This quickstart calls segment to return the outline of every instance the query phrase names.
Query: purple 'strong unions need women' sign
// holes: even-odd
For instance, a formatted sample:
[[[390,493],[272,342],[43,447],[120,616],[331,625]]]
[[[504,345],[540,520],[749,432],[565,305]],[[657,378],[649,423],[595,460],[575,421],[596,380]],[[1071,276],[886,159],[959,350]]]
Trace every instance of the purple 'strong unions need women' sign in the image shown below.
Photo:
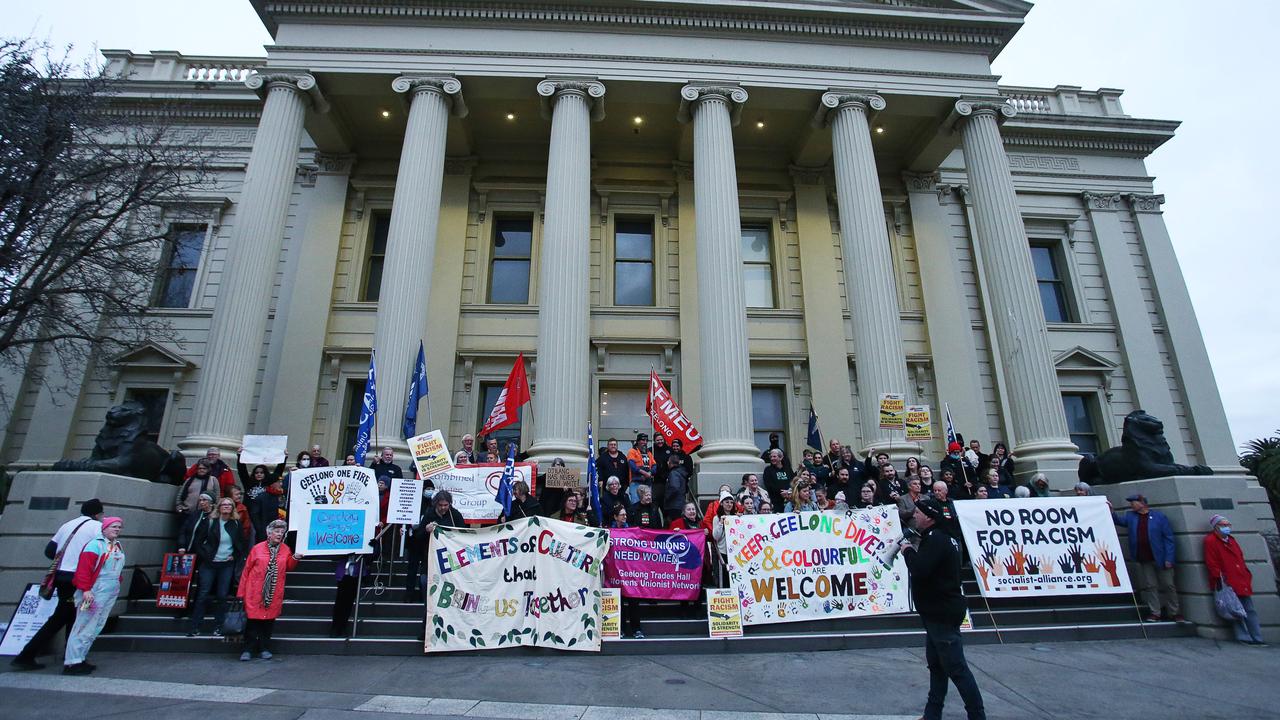
[[[652,530],[636,528],[609,529],[610,551],[605,561],[604,587],[620,588],[624,597],[669,600],[695,600],[700,597],[706,542],[704,530]]]

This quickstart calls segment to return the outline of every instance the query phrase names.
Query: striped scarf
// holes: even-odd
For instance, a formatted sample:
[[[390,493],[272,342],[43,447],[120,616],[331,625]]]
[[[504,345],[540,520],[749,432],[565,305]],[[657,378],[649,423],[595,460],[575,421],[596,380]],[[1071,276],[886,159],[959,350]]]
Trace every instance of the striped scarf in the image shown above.
[[[263,607],[267,608],[271,606],[274,596],[278,579],[278,570],[277,559],[280,547],[280,544],[272,545],[268,542],[269,559],[265,573],[262,594]]]

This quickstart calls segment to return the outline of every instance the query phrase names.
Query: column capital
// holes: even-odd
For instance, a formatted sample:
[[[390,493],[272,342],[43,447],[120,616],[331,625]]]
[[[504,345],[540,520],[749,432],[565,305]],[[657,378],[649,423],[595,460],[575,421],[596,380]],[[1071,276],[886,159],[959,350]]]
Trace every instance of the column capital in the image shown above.
[[[1117,211],[1121,209],[1121,195],[1117,193],[1100,193],[1089,191],[1083,191],[1081,196],[1087,211]]]
[[[457,78],[450,76],[433,76],[401,75],[394,79],[390,85],[395,93],[408,93],[408,103],[419,95],[425,93],[434,93],[440,95],[446,102],[452,115],[459,118],[466,117],[468,110],[462,92],[462,84]]]
[[[940,178],[939,173],[935,172],[927,173],[903,172],[901,176],[906,190],[910,193],[933,193],[937,191]]]
[[[300,163],[297,170],[298,176],[304,186],[309,187],[314,186],[319,175],[349,175],[355,163],[357,157],[353,154],[336,154],[316,152],[311,159]]]
[[[1002,123],[1008,119],[1014,117],[1017,113],[1012,104],[1006,98],[961,98],[955,102],[953,110],[944,125],[954,129],[958,129],[962,120],[985,116],[992,116],[998,123]]]
[[[310,100],[314,110],[321,113],[328,112],[330,105],[320,90],[315,77],[306,70],[278,68],[260,68],[254,70],[244,81],[246,86],[265,99],[266,92],[275,87],[285,87]]]
[[[694,178],[693,164],[690,162],[677,161],[672,163],[672,168],[676,178],[677,182],[683,181],[692,182]]]
[[[1133,211],[1141,213],[1160,213],[1165,200],[1164,194],[1126,194],[1124,197],[1130,205]]]
[[[819,106],[812,120],[812,126],[817,127],[824,127],[830,124],[834,114],[845,107],[860,109],[867,115],[869,120],[877,113],[885,109],[887,104],[883,97],[870,91],[847,89],[830,89],[821,96]]]
[[[793,181],[797,185],[825,185],[826,178],[830,169],[830,166],[824,166],[812,167],[806,166],[790,165],[788,169]]]
[[[553,107],[558,97],[563,94],[576,94],[585,99],[591,112],[591,120],[596,121],[603,120],[605,116],[604,105],[605,85],[594,77],[558,76],[560,77],[548,77],[538,83],[537,92],[541,99],[541,113],[544,118],[551,119]]]
[[[748,91],[737,85],[708,82],[692,82],[679,90],[681,100],[677,116],[678,121],[682,123],[691,122],[693,115],[693,107],[703,101],[717,99],[729,106],[731,123],[734,127],[739,123],[742,107],[748,99]]]

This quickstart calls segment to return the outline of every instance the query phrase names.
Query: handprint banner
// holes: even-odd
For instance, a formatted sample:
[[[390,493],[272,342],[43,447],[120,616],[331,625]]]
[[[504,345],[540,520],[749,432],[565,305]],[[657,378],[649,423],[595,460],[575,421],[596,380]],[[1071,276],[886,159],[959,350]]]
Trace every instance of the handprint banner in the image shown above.
[[[891,550],[902,537],[897,506],[883,506],[843,513],[823,512],[734,516],[726,518],[730,582],[741,600],[743,624],[750,625],[908,612],[908,575],[904,559]]]
[[[601,575],[609,546],[608,531],[541,517],[529,517],[482,529],[434,529],[428,550],[428,591],[425,648],[427,652],[537,646],[597,652],[600,648],[601,608]]]
[[[369,544],[378,522],[378,493],[373,470],[358,466],[331,466],[293,470],[289,476],[289,530],[297,532],[297,553],[314,556],[360,554],[372,552]]]
[[[1132,592],[1111,514],[1103,497],[1061,497],[999,500],[956,501],[956,511],[982,593],[985,597],[1023,597],[1031,595],[1062,595],[1126,593]]]

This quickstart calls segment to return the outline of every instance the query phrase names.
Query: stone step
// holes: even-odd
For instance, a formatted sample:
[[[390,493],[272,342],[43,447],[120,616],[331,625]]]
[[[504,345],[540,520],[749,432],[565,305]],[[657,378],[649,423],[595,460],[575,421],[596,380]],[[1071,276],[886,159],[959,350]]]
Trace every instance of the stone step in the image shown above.
[[[753,652],[789,652],[922,646],[924,633],[918,626],[912,629],[798,633],[788,632],[783,625],[777,631],[764,634],[753,633],[740,638],[676,637],[652,637],[607,641],[602,646],[602,653],[613,655],[707,654]],[[965,642],[972,644],[1012,643],[1184,637],[1194,635],[1194,627],[1188,624],[1161,623],[1144,625],[1136,622],[1114,622],[1047,625],[1031,625],[1003,628],[998,632],[989,628],[976,628],[965,633]],[[336,639],[286,634],[282,627],[273,640],[273,651],[288,654],[382,655],[417,655],[423,652],[422,642],[416,638],[398,637],[367,637],[355,639]],[[113,651],[239,653],[241,645],[206,636],[191,638],[162,634],[117,632],[101,635],[94,648]],[[505,648],[485,652],[490,654],[533,655],[560,652],[543,648]]]

